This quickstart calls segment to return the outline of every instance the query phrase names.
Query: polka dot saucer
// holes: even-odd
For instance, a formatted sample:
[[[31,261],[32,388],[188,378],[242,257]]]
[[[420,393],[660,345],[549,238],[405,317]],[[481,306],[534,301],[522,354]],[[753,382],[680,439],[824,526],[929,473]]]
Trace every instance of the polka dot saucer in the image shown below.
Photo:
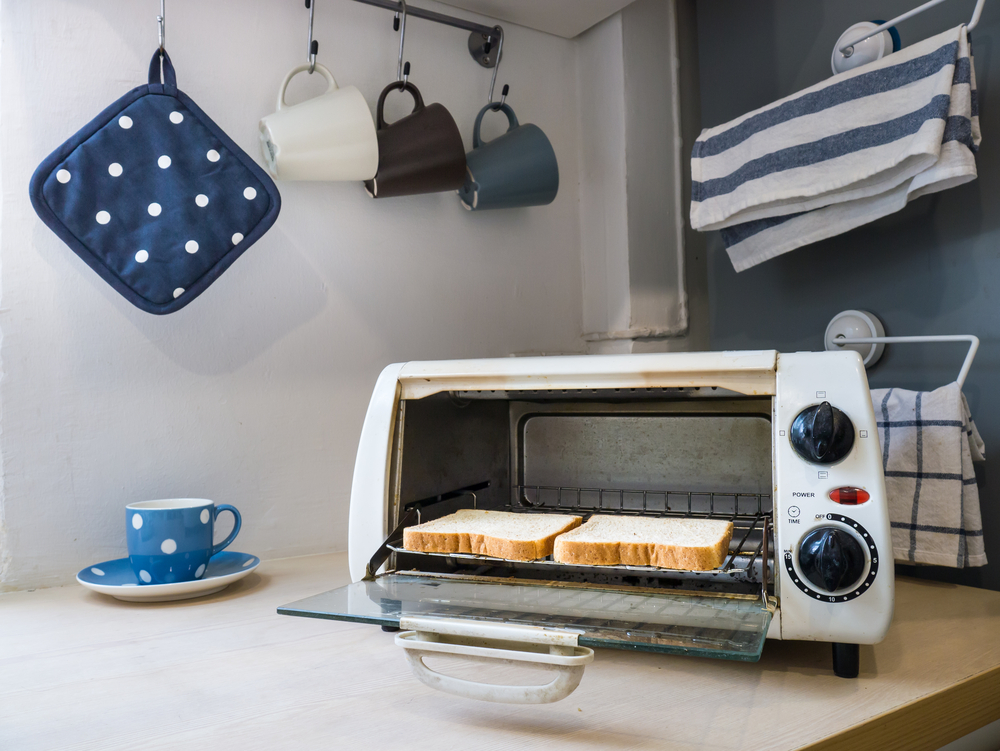
[[[141,585],[136,576],[127,558],[112,560],[86,567],[77,574],[77,581],[88,589],[129,602],[162,602],[187,599],[213,594],[251,573],[261,563],[258,557],[244,553],[224,551],[212,557],[202,578],[191,581],[163,584]]]

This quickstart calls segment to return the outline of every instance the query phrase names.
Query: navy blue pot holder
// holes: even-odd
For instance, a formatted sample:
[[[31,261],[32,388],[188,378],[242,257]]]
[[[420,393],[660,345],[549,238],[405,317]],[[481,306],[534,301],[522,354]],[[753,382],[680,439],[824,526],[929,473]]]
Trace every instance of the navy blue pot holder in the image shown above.
[[[111,105],[43,161],[30,180],[30,197],[37,215],[100,276],[135,306],[152,314],[168,314],[180,309],[197,297],[274,224],[280,209],[280,195],[272,180],[178,87],[170,58],[158,49],[151,60],[148,85],[138,86]]]

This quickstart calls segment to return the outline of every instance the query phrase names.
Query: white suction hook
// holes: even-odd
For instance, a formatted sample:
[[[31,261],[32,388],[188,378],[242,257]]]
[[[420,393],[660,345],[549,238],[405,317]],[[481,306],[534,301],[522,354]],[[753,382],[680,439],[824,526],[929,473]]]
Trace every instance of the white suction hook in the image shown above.
[[[825,349],[829,351],[849,349],[859,352],[863,358],[864,367],[870,367],[878,361],[887,343],[923,343],[968,342],[969,347],[956,381],[962,387],[969,373],[979,346],[979,339],[974,335],[885,336],[884,328],[880,320],[870,312],[858,310],[846,310],[835,316],[826,329],[825,337]]]
[[[305,0],[305,7],[309,10],[308,29],[307,56],[307,60],[310,66],[308,71],[311,75],[315,70],[319,45],[318,41],[313,39],[314,16],[315,8],[315,0]]]
[[[834,75],[875,61],[900,49],[900,42],[898,33],[894,27],[881,29],[881,21],[857,23],[845,31],[838,40],[831,55],[831,65]]]
[[[864,338],[880,338],[886,336],[882,322],[871,312],[859,310],[846,310],[835,316],[827,326],[824,338],[826,350],[831,351],[846,349],[858,352],[862,357],[865,368],[870,367],[877,363],[884,351],[885,343],[846,343],[845,340]]]

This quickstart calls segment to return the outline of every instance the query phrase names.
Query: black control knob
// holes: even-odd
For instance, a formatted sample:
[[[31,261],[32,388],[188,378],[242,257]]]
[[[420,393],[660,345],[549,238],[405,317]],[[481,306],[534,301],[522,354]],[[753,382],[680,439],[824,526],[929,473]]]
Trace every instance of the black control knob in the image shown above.
[[[800,568],[805,578],[821,590],[832,592],[849,587],[858,582],[864,573],[866,563],[864,549],[859,541],[848,531],[835,527],[820,527],[808,533],[801,541],[798,555]]]
[[[844,458],[852,449],[855,438],[854,425],[845,413],[827,402],[804,409],[797,415],[791,426],[790,437],[792,446],[801,457],[810,462],[824,464],[832,464]]]

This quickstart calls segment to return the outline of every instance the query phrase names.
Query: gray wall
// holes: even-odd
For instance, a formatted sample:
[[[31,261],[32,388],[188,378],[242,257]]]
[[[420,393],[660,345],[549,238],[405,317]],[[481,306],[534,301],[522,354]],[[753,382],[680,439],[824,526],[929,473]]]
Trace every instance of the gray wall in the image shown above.
[[[989,566],[959,571],[935,567],[899,567],[899,572],[1000,590],[1000,461],[1000,396],[997,379],[1000,345],[1000,58],[994,52],[1000,44],[1000,5],[988,3],[973,37],[983,139],[978,158],[979,180],[917,201],[899,213],[839,237],[802,248],[736,275],[717,233],[708,235],[708,255],[712,349],[776,348],[780,351],[821,349],[824,329],[835,313],[848,308],[870,309],[882,318],[889,335],[973,333],[983,342],[964,389],[991,459],[977,468]],[[697,3],[701,112],[703,127],[718,125],[831,76],[830,54],[839,35],[857,21],[889,18],[917,5],[916,0],[808,0],[701,1]],[[956,379],[965,344],[891,345],[880,363],[868,373],[872,387],[931,389]],[[899,25],[904,46],[969,20],[974,2],[948,2]]]

